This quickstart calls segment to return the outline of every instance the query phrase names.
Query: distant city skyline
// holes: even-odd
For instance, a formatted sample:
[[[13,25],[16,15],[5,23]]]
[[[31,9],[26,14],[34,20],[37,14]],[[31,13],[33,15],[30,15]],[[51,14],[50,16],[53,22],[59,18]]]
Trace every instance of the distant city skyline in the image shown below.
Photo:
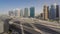
[[[43,13],[43,5],[47,4],[48,5],[50,6],[55,3],[55,0],[0,0],[0,14],[7,14],[9,10],[15,9],[18,8],[20,9],[29,8],[33,6],[35,7],[35,14],[37,15],[41,13],[42,11]],[[60,1],[60,0],[56,0],[56,2],[59,6],[60,4],[59,5]]]

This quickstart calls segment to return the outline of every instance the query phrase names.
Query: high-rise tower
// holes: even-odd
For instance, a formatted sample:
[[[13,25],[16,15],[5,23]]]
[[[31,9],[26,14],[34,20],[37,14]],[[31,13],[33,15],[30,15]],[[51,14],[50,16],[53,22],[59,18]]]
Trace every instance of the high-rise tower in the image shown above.
[[[59,19],[59,5],[56,5],[56,19]]]
[[[16,9],[14,10],[15,14],[15,17],[20,17],[20,9]]]
[[[23,10],[21,8],[20,13],[20,17],[23,17]]]
[[[44,4],[43,13],[43,19],[46,20],[48,19],[49,15],[49,6],[45,5]]]
[[[56,18],[56,6],[55,5],[51,5],[51,7],[49,13],[49,19],[51,19],[55,20]]]
[[[25,8],[24,11],[24,17],[28,17],[28,8]]]
[[[35,9],[36,8],[32,7],[30,9],[30,17],[34,17],[35,15]]]

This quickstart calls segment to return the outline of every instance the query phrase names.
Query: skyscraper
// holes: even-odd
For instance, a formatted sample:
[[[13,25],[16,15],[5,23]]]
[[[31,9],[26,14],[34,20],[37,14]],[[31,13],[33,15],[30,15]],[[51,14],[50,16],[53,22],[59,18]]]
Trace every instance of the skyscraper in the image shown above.
[[[51,5],[51,7],[49,13],[49,19],[55,20],[56,18],[56,6],[55,5]]]
[[[9,11],[9,16],[12,17],[14,16],[14,12],[12,11],[13,10]]]
[[[28,17],[28,8],[25,8],[24,11],[24,17]]]
[[[23,17],[23,10],[21,8],[20,13],[20,17]]]
[[[49,15],[49,6],[45,5],[44,4],[43,13],[43,19],[46,20],[48,19]]]
[[[35,15],[35,9],[36,8],[32,7],[30,9],[30,17],[34,17]]]
[[[56,19],[59,19],[59,5],[56,5]]]
[[[60,10],[59,11],[59,23],[60,21]],[[59,8],[60,9],[60,5]]]
[[[15,17],[20,17],[20,10],[19,9],[15,9],[14,12]]]
[[[14,17],[20,17],[20,10],[19,9],[15,9],[11,11],[9,11],[9,16]]]

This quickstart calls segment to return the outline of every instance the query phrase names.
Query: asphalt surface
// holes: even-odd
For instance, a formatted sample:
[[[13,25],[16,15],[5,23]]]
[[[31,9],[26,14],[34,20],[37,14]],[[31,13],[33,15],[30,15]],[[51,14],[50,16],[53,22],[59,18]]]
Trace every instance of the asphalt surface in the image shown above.
[[[60,32],[58,32],[54,30],[49,28],[49,27],[39,24],[32,24],[44,33],[41,34],[60,34]],[[21,29],[15,27],[10,25],[10,29],[11,28],[16,31],[20,34],[22,34],[21,31]],[[24,30],[24,34],[33,34],[29,32]],[[33,28],[29,25],[27,25],[27,23],[23,25]],[[38,34],[38,33],[37,32],[37,34]]]
[[[16,28],[14,25],[10,25],[9,29],[10,27],[10,30],[14,30],[15,31],[19,33],[17,34],[22,34],[22,30],[20,28]],[[24,34],[33,34],[29,32],[24,30]]]
[[[26,31],[24,30],[24,34],[31,34],[33,33],[28,32],[29,30],[28,26],[29,27],[31,28],[33,29],[32,30],[30,30],[32,32],[34,33],[35,32],[36,32],[35,30],[34,32],[32,31],[33,30],[34,26],[35,27],[43,33],[40,34],[60,34],[60,32],[59,32],[55,30],[52,30],[55,28],[52,29],[46,26],[39,23],[24,23],[21,25],[26,26],[27,26],[27,28],[24,28],[28,30],[28,31]],[[17,31],[19,34],[22,34],[22,31],[20,26],[17,26],[17,27],[14,25],[10,25],[10,29]],[[20,24],[20,23],[21,22],[17,23]],[[37,34],[39,34],[38,32]],[[18,27],[20,28],[17,28]],[[33,27],[32,27],[32,26],[33,26]]]
[[[60,34],[60,32],[58,32],[54,30],[49,28],[49,27],[39,24],[34,24],[38,29],[44,32],[43,34]]]
[[[13,30],[19,33],[20,34],[22,34],[21,29],[17,28],[13,25],[9,25],[9,30],[13,31],[11,30]]]
[[[52,29],[44,25],[36,23],[37,24],[33,24],[36,28],[43,32],[43,33],[40,34],[60,34],[60,32],[53,30],[55,28]],[[20,34],[22,34],[22,32],[20,28],[22,27],[16,28],[19,26],[15,27],[14,25],[9,25],[10,30],[13,30],[19,33]],[[33,28],[30,24],[26,23],[25,23],[22,25]],[[29,32],[24,30],[24,34],[33,34]],[[8,19],[7,22],[9,21]],[[18,24],[19,24],[19,23],[18,22]],[[32,31],[31,30],[31,32],[32,32]],[[33,31],[33,33],[34,33],[34,32]],[[38,34],[38,33],[37,32],[37,34]]]

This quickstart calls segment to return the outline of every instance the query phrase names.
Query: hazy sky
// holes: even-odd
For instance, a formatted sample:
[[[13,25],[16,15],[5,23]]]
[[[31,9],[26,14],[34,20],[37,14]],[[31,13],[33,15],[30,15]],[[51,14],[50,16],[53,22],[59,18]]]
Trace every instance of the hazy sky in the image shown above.
[[[36,10],[35,11],[36,14],[38,14],[42,12],[43,12],[43,5],[46,4],[50,6],[50,5],[55,3],[55,0],[0,0],[0,14],[7,14],[9,10],[17,8],[23,9],[27,7],[28,8],[32,7],[33,6],[34,6]],[[56,0],[56,3],[59,4],[60,2],[60,0]]]

